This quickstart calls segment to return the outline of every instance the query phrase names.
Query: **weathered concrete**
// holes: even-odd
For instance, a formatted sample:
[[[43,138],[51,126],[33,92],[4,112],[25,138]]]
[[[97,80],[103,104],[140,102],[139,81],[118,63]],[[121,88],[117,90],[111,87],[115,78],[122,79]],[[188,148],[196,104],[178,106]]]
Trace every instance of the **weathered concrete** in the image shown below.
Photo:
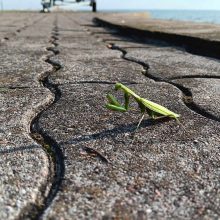
[[[150,67],[147,72],[153,76],[159,77],[163,79],[178,83],[191,90],[194,96],[194,101],[200,105],[204,109],[208,109],[215,115],[220,118],[219,109],[219,100],[218,102],[220,84],[219,61],[206,58],[190,54],[186,52],[177,50],[173,48],[162,47],[151,47],[147,48],[126,48],[126,58],[130,59],[134,58],[138,60],[148,64]],[[120,46],[120,42],[116,45]]]
[[[2,61],[0,94],[2,105],[0,115],[1,125],[0,160],[2,165],[0,173],[0,218],[5,219],[146,219],[218,219],[220,202],[219,137],[219,72],[220,66],[219,61],[204,57],[193,55],[177,48],[146,39],[145,43],[136,42],[132,36],[121,37],[120,31],[98,27],[92,21],[93,15],[89,13],[59,13],[55,14],[39,15],[38,21],[29,26],[1,45],[0,56]],[[173,111],[181,114],[180,120],[181,124],[174,120],[163,119],[154,121],[146,117],[134,137],[134,131],[141,114],[134,110],[124,114],[110,111],[105,108],[106,94],[111,91],[123,102],[123,93],[113,91],[114,82],[123,82],[140,95],[167,107]],[[187,104],[184,98],[193,98],[196,108]],[[192,97],[186,97],[185,91],[176,85],[186,88],[191,92]],[[110,42],[115,44],[112,51],[107,46]],[[217,116],[211,121],[209,114]],[[133,101],[132,109],[138,109]],[[35,19],[30,18],[30,23]],[[149,69],[145,69],[148,63]],[[33,119],[38,114],[37,118]]]
[[[94,39],[83,33],[81,38],[77,32],[77,38],[71,36],[68,31],[69,48],[63,41],[67,39],[65,32],[61,31],[59,38],[59,47],[60,53],[56,58],[64,67],[51,77],[55,83],[59,83],[62,96],[55,106],[42,116],[40,123],[50,135],[54,137],[65,153],[66,177],[56,199],[46,213],[45,218],[60,218],[67,219],[76,218],[100,219],[105,218],[109,219],[116,218],[141,219],[150,218],[198,218],[202,216],[206,218],[214,218],[218,216],[218,205],[219,195],[214,196],[212,202],[205,194],[215,193],[220,186],[216,185],[211,189],[207,188],[208,182],[199,187],[199,182],[209,179],[213,182],[220,176],[216,168],[217,163],[212,167],[214,175],[209,176],[210,161],[205,162],[204,152],[210,152],[210,146],[213,151],[213,156],[207,157],[208,160],[218,153],[217,147],[219,142],[219,127],[218,123],[203,118],[190,111],[181,101],[181,93],[169,84],[155,83],[143,76],[137,64],[120,59],[116,50],[110,56],[106,48],[99,51],[102,46],[101,42],[94,45],[99,54],[94,53],[93,43]],[[132,145],[132,133],[139,117],[137,113],[127,114],[112,113],[104,109],[105,96],[112,87],[106,82],[124,81],[126,76],[126,82],[134,82],[138,85],[131,85],[138,93],[168,107],[182,115],[181,121],[186,131],[174,121],[159,124],[146,120],[143,126],[138,132],[134,144]],[[164,50],[167,54],[173,52],[173,58],[184,60],[190,66],[188,56],[195,56],[170,48],[162,48],[157,46],[158,54]],[[139,56],[133,56],[138,60],[149,49],[135,49]],[[98,34],[90,28],[89,30],[93,37],[103,38],[104,34]],[[145,56],[155,61],[154,55],[149,52]],[[200,73],[201,69],[197,70],[192,67],[194,74]],[[196,57],[197,62],[201,62],[203,58]],[[91,39],[92,45],[88,46],[88,39]],[[83,75],[78,74],[82,66]],[[96,150],[91,154],[88,149]],[[208,198],[209,205],[205,206]],[[56,119],[51,122],[50,117]],[[89,49],[84,49],[87,44]],[[189,68],[185,65],[185,71]],[[109,161],[106,165],[105,160]],[[184,68],[184,64],[180,67]]]
[[[136,15],[129,14],[100,14],[95,20],[95,22],[103,26],[108,26],[108,27],[117,29],[122,34],[126,37],[126,36],[130,36],[137,39],[137,38],[143,42],[147,41],[157,43],[158,40],[164,43],[168,43],[169,45],[176,46],[183,48],[190,53],[217,58],[219,59],[219,54],[220,46],[219,41],[220,37],[219,32],[219,25],[188,22],[173,21],[169,21],[153,19],[145,18]]]
[[[127,53],[126,57],[134,57],[145,62],[150,64],[151,67],[149,71],[153,74],[160,75],[161,77],[169,79],[173,77],[181,77],[193,75],[208,76],[220,76],[219,61],[217,60],[208,59],[204,57],[196,56],[180,50],[174,48],[166,47],[151,47],[147,48],[126,48]],[[120,43],[117,44],[120,46]]]
[[[208,112],[214,115],[219,118],[220,118],[220,104],[219,100],[220,94],[220,79],[214,79],[216,78],[210,79],[195,78],[193,80],[191,79],[174,80],[174,82],[181,84],[186,87],[191,89],[193,96],[194,102],[196,103]]]
[[[108,38],[107,42],[112,43],[120,48],[126,52],[125,59],[131,60],[132,62],[135,60],[149,65],[149,70],[147,71],[150,75],[175,82],[189,89],[193,92],[194,96],[193,95],[194,100],[201,108],[205,109],[217,117],[220,118],[218,105],[219,106],[218,98],[219,96],[219,81],[220,77],[219,72],[219,60],[209,59],[204,57],[193,55],[179,48],[175,48],[163,45],[147,44],[143,47],[139,44],[118,41],[113,38],[112,40]],[[97,34],[98,37],[103,37],[103,34]]]
[[[212,24],[193,22],[176,21],[172,20],[166,20],[152,19],[149,15],[142,13],[119,13],[109,14],[105,13],[107,14],[100,14],[98,17],[109,22],[123,26],[126,26],[136,28],[142,30],[148,30],[152,32],[157,32],[174,34],[176,35],[189,36],[211,40],[215,40],[219,41],[220,39],[220,26],[216,24]]]
[[[41,124],[51,136],[54,136],[65,153],[66,175],[62,185],[62,189],[44,218],[62,218],[66,219],[77,218],[101,219],[106,218],[121,218],[138,219],[142,216],[152,218],[189,218],[199,216],[202,209],[202,216],[214,218],[218,216],[218,195],[217,191],[219,187],[217,184],[219,176],[218,168],[218,161],[219,127],[218,123],[213,123],[192,113],[181,104],[178,91],[166,85],[160,84],[160,88],[151,82],[145,85],[131,86],[138,92],[182,114],[182,122],[187,132],[174,121],[155,123],[149,120],[144,121],[142,128],[138,132],[134,143],[132,146],[132,134],[140,116],[136,113],[122,115],[118,113],[112,113],[104,109],[105,94],[111,90],[111,86],[99,84],[81,84],[73,86],[60,86],[64,97],[41,120]],[[87,152],[87,148],[93,149],[109,160],[108,165],[94,153]],[[212,183],[216,182],[211,188],[207,187]],[[209,199],[206,194],[212,195]],[[53,117],[53,122],[49,119]],[[207,199],[211,200],[207,204]]]
[[[0,29],[0,43],[1,41],[3,42],[15,37],[16,35],[25,30],[31,26],[36,24],[37,23],[42,19],[44,19],[45,15],[40,15],[39,13],[27,12],[5,12],[7,13],[1,12],[0,16],[1,20]]]
[[[30,37],[20,37],[21,32],[16,32],[15,36],[10,34],[10,38],[2,43],[0,53],[1,64],[0,73],[0,101],[1,105],[0,116],[1,129],[0,130],[0,162],[1,166],[0,173],[0,219],[22,219],[34,216],[43,203],[45,195],[47,195],[50,188],[50,179],[53,174],[53,165],[45,150],[30,137],[30,124],[33,117],[43,109],[47,105],[52,102],[54,98],[50,91],[44,88],[40,85],[39,80],[44,75],[46,71],[52,71],[51,65],[45,63],[46,56],[51,53],[45,51],[48,44],[38,42]],[[28,13],[3,13],[1,16],[1,24],[8,28],[9,21],[14,24],[16,29],[26,26],[23,30],[28,34],[28,28],[27,24],[32,25],[35,23],[35,30],[37,29],[38,33],[42,31],[41,27],[46,28],[43,23],[36,23],[37,19],[45,17],[36,13],[32,14]],[[17,15],[21,15],[22,19],[18,19]],[[44,37],[49,39],[47,33]]]
[[[43,198],[42,194],[46,193],[49,187],[48,182],[49,176],[51,175],[50,166],[50,162],[45,152],[40,145],[33,141],[33,140],[29,135],[29,124],[32,119],[41,109],[40,107],[48,104],[53,98],[49,92],[44,89],[33,89],[0,89],[1,106],[0,121],[1,125],[0,134],[0,162],[1,166],[0,173],[1,178],[0,183],[0,219],[15,219],[27,215],[34,215],[34,211],[43,203]]]
[[[38,87],[40,86],[38,81],[41,76],[47,69],[52,69],[51,66],[45,63],[46,55],[48,54],[45,49],[37,48],[21,48],[18,44],[18,47],[14,47],[15,45],[12,47],[8,44],[7,46],[1,48],[1,53],[0,58],[2,62],[0,73],[1,71],[0,79],[1,77],[0,86],[3,87]]]

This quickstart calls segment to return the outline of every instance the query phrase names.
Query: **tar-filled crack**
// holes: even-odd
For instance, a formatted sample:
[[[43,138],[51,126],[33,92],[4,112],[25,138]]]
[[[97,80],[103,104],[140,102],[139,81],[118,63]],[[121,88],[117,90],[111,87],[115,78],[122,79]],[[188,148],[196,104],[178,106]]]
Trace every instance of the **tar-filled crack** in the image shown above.
[[[32,120],[31,125],[31,132],[30,136],[37,142],[42,145],[44,149],[47,153],[50,163],[50,173],[47,182],[47,186],[41,189],[43,200],[42,204],[36,204],[31,206],[31,212],[30,210],[22,215],[21,218],[41,219],[43,215],[47,209],[51,204],[53,200],[57,194],[60,188],[64,175],[65,168],[64,167],[64,157],[62,151],[59,146],[59,145],[40,125],[39,121],[42,115],[52,106],[59,100],[61,96],[61,92],[57,85],[52,83],[49,79],[50,75],[62,68],[60,64],[51,60],[51,57],[55,56],[59,53],[57,39],[58,41],[59,31],[57,27],[57,21],[55,21],[54,28],[52,32],[51,41],[52,47],[47,48],[48,51],[52,51],[54,55],[49,55],[45,61],[53,66],[53,70],[46,73],[44,78],[39,80],[39,81],[44,87],[49,89],[53,93],[55,97],[53,102],[42,111]]]
[[[34,88],[36,87],[24,86],[3,86],[5,87],[0,87],[0,89],[7,89],[12,90],[21,89],[25,89]]]
[[[183,76],[169,77],[169,80],[173,80],[184,79],[220,79],[220,76],[216,75],[181,75]]]
[[[154,74],[154,75],[149,72],[150,66],[148,63],[132,57],[127,57],[127,51],[124,49],[114,44],[109,44],[108,47],[110,49],[117,50],[121,52],[122,54],[121,58],[127,61],[136,63],[142,66],[143,68],[143,74],[150,79],[154,80],[156,82],[162,82],[167,83],[174,86],[181,91],[182,95],[182,100],[183,102],[189,109],[198,114],[209,119],[220,122],[220,118],[219,117],[208,112],[200,106],[197,105],[193,100],[193,95],[190,89],[182,85],[171,81],[171,79],[166,79],[158,76]],[[202,78],[212,78],[210,77],[205,77],[205,76]],[[198,78],[198,77],[199,76],[195,77]]]
[[[62,83],[65,84],[70,84],[68,85],[73,84],[73,85],[76,84],[103,84],[110,85],[114,85],[118,82],[117,81],[113,82],[111,81],[100,81],[93,80],[89,81],[82,81],[70,82]],[[121,83],[125,84],[126,85],[131,85],[142,84],[140,83],[134,82],[122,81]],[[58,84],[61,85],[62,85],[62,84]]]

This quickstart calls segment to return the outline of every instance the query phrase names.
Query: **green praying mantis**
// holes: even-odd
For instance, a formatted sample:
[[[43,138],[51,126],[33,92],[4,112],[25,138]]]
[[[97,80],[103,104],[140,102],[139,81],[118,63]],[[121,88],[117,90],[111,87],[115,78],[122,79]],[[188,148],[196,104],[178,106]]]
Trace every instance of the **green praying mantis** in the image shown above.
[[[178,117],[179,119],[180,115],[175,113],[164,107],[156,103],[143,98],[139,96],[130,89],[124,85],[120,83],[116,83],[115,88],[116,92],[118,90],[122,90],[124,93],[124,97],[125,101],[123,106],[117,100],[112,94],[108,94],[107,97],[109,103],[105,105],[108,109],[121,112],[125,112],[129,110],[129,102],[131,97],[136,101],[139,107],[142,114],[142,116],[137,126],[136,131],[144,118],[146,112],[152,119],[158,119],[166,117],[172,118],[178,121],[179,122]]]

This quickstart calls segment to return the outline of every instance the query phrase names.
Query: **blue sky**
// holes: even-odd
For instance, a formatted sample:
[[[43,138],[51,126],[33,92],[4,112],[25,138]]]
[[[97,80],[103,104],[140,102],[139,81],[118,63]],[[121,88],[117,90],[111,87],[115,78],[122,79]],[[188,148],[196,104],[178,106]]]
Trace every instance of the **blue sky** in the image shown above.
[[[211,9],[220,10],[220,0],[97,0],[98,4],[98,9],[153,9],[193,9],[202,10]],[[41,0],[0,0],[0,4],[2,1],[3,8],[6,9],[40,9],[41,7],[41,3],[40,5]]]

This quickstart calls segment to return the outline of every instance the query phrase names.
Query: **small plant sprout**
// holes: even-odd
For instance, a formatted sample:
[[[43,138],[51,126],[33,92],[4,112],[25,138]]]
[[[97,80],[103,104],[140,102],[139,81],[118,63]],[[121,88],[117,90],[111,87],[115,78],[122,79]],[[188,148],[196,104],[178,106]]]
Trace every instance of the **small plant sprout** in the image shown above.
[[[180,115],[175,113],[164,107],[158,104],[143,98],[139,96],[130,89],[124,85],[120,83],[116,83],[115,88],[116,92],[118,90],[122,90],[124,93],[124,101],[125,99],[124,105],[121,105],[113,95],[109,94],[108,93],[107,98],[109,102],[106,106],[108,109],[121,112],[125,112],[129,110],[129,102],[131,97],[136,101],[139,107],[142,114],[142,116],[136,128],[137,130],[141,123],[144,118],[146,112],[152,119],[159,119],[167,117],[172,118],[178,121],[179,122],[178,117],[179,119]]]

